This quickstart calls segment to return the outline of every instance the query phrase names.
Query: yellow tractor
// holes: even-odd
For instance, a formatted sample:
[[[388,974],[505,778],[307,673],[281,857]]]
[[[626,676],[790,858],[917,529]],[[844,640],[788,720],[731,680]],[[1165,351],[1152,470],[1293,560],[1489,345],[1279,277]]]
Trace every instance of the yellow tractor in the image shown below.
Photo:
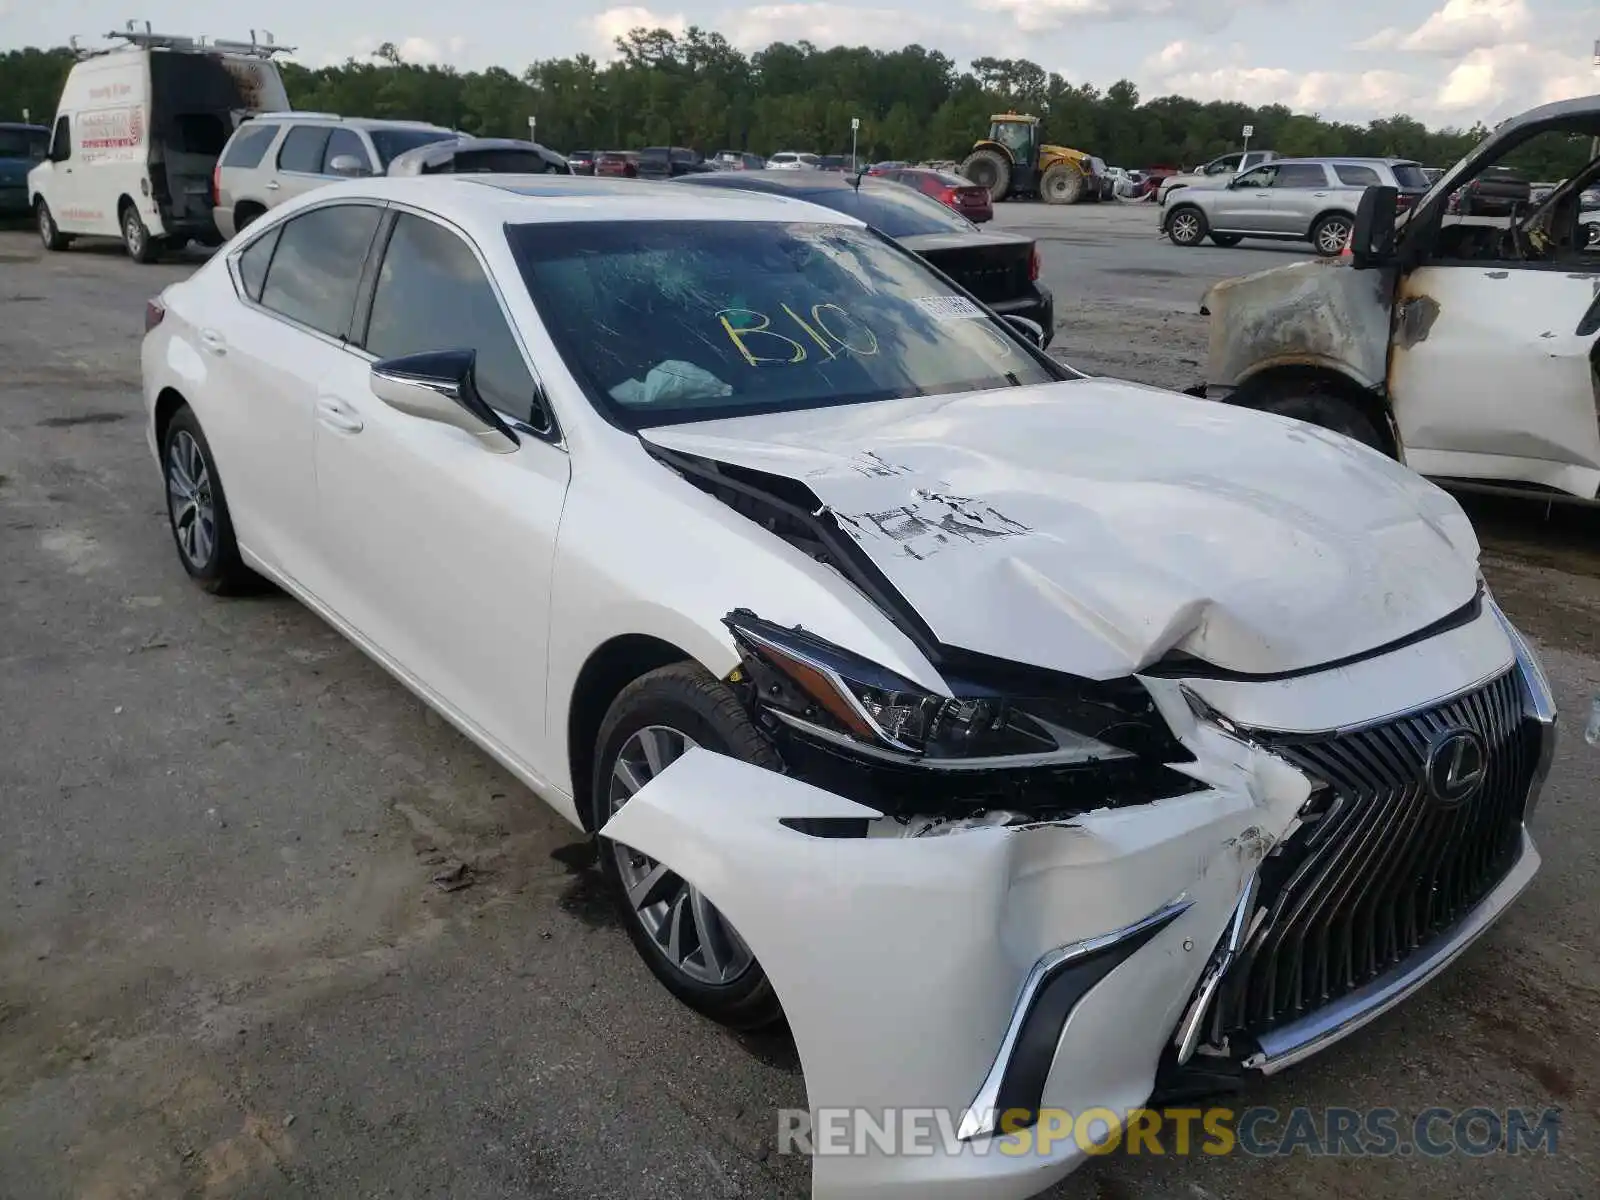
[[[1039,117],[1011,113],[992,115],[988,139],[979,141],[961,166],[961,173],[975,184],[988,188],[994,201],[1034,194],[1052,204],[1072,204],[1087,199],[1098,199],[1098,185],[1089,155],[1079,150],[1053,145],[1040,145]]]

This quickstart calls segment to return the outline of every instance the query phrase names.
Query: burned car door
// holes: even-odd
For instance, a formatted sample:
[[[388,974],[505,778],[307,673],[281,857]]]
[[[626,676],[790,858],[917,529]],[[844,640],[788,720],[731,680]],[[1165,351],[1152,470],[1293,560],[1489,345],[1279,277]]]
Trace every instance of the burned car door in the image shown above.
[[[1600,292],[1600,266],[1508,262],[1426,263],[1403,277],[1396,303],[1389,380],[1394,415],[1408,464],[1425,475],[1499,480],[1537,485],[1592,499],[1600,488],[1600,426],[1597,422],[1597,332],[1585,319]]]

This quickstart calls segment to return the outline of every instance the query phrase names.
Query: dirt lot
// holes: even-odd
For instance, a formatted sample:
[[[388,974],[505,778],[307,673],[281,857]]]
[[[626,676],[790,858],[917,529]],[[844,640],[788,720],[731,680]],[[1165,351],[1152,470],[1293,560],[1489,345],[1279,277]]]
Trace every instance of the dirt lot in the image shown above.
[[[137,351],[143,300],[189,267],[136,267],[111,246],[43,257],[28,233],[0,233],[0,829],[0,1198],[281,1196],[802,1197],[808,1164],[774,1153],[776,1108],[805,1102],[792,1047],[781,1037],[737,1039],[697,1019],[655,985],[609,916],[573,831],[314,617],[284,596],[220,603],[190,587],[172,551],[140,422]],[[1331,1159],[1105,1159],[1071,1178],[1056,1198],[1115,1200],[1595,1196],[1600,1121],[1594,803],[1596,757],[1578,734],[1600,676],[1595,516],[1477,503],[1492,584],[1545,651],[1568,729],[1535,829],[1547,861],[1532,890],[1480,946],[1412,1003],[1308,1065],[1234,1100],[1241,1105],[1563,1109],[1555,1157]],[[1083,368],[1179,387],[1197,379],[1204,328],[1194,310],[1206,282],[1292,258],[1285,247],[1179,250],[1155,239],[1151,209],[1003,206],[999,221],[1039,235],[1061,316],[1058,350]],[[462,864],[471,886],[448,892],[433,882]]]

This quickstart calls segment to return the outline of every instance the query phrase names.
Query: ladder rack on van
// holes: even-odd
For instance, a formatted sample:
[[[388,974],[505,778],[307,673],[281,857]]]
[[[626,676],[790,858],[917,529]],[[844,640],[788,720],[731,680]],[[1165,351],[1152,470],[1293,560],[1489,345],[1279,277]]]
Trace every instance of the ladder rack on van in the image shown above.
[[[256,30],[251,30],[251,41],[207,40],[204,36],[197,38],[184,35],[155,34],[147,21],[143,30],[135,29],[135,22],[130,20],[124,30],[107,32],[105,38],[121,40],[125,45],[86,49],[79,46],[77,36],[70,39],[72,49],[80,60],[121,51],[129,48],[170,50],[194,53],[220,53],[246,55],[268,59],[278,53],[293,53],[296,47],[275,44],[271,32],[262,30],[262,38],[258,39]]]

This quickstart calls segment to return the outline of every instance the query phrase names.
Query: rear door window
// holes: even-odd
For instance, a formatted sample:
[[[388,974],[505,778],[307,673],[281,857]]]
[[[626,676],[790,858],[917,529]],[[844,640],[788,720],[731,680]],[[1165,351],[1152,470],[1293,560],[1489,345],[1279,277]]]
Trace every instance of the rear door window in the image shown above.
[[[1278,189],[1312,189],[1327,187],[1327,177],[1323,165],[1315,163],[1292,163],[1279,165],[1277,175],[1273,186]]]
[[[363,268],[382,212],[376,206],[357,204],[342,204],[318,208],[283,223],[259,299],[262,306],[332,337],[347,337]]]
[[[329,127],[308,126],[292,126],[280,149],[277,164],[280,170],[308,174],[321,174],[323,156],[330,134]]]
[[[485,401],[498,410],[525,421],[531,420],[535,385],[497,295],[476,255],[461,237],[437,223],[408,214],[398,216],[377,280],[365,342],[366,349],[380,359],[430,351],[469,349],[476,351],[475,382]]]
[[[1335,172],[1341,184],[1349,186],[1381,186],[1381,181],[1377,171],[1370,167],[1362,165],[1341,163],[1335,165]]]
[[[277,134],[280,127],[274,124],[261,125],[248,123],[240,129],[227,147],[222,159],[222,166],[228,168],[254,168],[258,166]]]

